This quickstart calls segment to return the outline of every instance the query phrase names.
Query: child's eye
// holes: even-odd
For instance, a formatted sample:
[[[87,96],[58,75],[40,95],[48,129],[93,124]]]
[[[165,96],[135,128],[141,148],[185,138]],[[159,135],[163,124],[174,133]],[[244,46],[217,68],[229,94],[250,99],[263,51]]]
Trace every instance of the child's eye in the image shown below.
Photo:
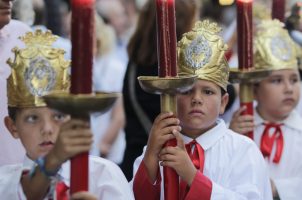
[[[274,78],[273,80],[272,78],[270,82],[276,84],[278,84],[282,82],[282,79],[280,78]]]
[[[27,116],[25,120],[26,120],[26,122],[34,123],[35,122],[38,120],[38,116],[34,115],[31,115]]]
[[[57,121],[64,121],[66,119],[66,115],[64,114],[58,113],[54,115],[54,119]]]
[[[180,93],[183,95],[187,95],[191,93],[192,91],[193,90],[189,90],[185,92]]]
[[[298,82],[299,81],[298,78],[293,78],[289,80],[291,81],[290,82],[293,84]]]
[[[209,89],[205,89],[204,92],[206,95],[213,95],[215,93],[213,91]]]

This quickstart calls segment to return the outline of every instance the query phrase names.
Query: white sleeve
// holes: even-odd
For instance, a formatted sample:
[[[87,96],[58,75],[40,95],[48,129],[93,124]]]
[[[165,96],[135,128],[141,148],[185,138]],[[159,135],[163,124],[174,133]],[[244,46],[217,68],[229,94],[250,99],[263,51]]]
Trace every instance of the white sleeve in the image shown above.
[[[272,194],[270,182],[266,164],[261,154],[256,145],[252,145],[239,154],[232,159],[232,163],[229,167],[231,171],[229,174],[229,187],[227,188],[219,184],[212,181],[212,191],[211,200],[222,200],[226,199],[231,200],[236,200],[240,199],[245,200],[251,199],[258,200],[272,200]]]
[[[90,188],[93,194],[97,194],[98,199],[102,200],[106,199],[111,200],[109,199],[116,200],[134,200],[134,196],[131,188],[129,184],[124,175],[118,166],[112,162],[104,159],[97,159],[97,166],[95,169],[94,167],[90,168]]]
[[[302,178],[300,177],[292,177],[294,178],[281,179],[277,179],[273,180],[277,189],[280,199],[285,200],[300,200],[302,196]]]
[[[26,200],[20,181],[22,172],[22,165],[6,165],[0,167],[0,189],[1,199],[18,200]]]

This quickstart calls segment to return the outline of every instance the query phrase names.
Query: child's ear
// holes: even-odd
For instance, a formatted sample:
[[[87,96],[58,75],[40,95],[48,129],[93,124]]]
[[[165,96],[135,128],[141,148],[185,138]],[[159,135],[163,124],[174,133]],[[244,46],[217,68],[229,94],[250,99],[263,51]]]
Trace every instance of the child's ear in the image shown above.
[[[19,136],[16,125],[15,126],[15,122],[9,117],[7,116],[4,118],[4,122],[6,127],[14,138],[18,139],[19,137]]]
[[[222,96],[221,101],[220,111],[219,113],[221,116],[224,112],[229,100],[229,95],[230,94],[226,93]]]

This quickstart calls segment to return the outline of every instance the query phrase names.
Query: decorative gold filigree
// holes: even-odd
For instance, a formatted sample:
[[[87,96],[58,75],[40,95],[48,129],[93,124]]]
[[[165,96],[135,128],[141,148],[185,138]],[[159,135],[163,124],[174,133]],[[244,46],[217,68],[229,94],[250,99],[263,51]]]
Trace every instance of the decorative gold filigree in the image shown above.
[[[293,42],[289,35],[287,30],[284,28],[284,24],[277,20],[263,20],[256,28],[256,36],[254,42],[254,50],[255,48],[254,57],[254,65],[256,69],[269,69],[274,70],[289,69],[293,69],[298,67],[298,58],[301,57],[301,51],[297,45]]]
[[[34,32],[28,32],[24,35],[26,36],[21,36],[20,39],[24,42],[26,46],[36,46],[34,45],[50,46],[56,41],[58,37],[52,34],[51,31],[48,31],[44,32],[41,30],[37,30]]]
[[[214,82],[225,90],[228,83],[229,71],[229,67],[224,55],[228,47],[223,41],[221,36],[217,35],[223,30],[215,23],[211,22],[207,20],[196,22],[193,30],[183,35],[182,39],[178,43],[178,58],[179,72],[193,74],[197,75],[199,79],[208,80]]]
[[[253,19],[255,24],[259,24],[262,20],[270,20],[271,18],[271,11],[267,8],[265,4],[258,2],[254,2],[253,5]]]
[[[11,107],[33,107],[46,106],[41,97],[42,96],[51,92],[62,91],[68,91],[70,83],[69,81],[68,68],[71,62],[64,59],[65,50],[54,48],[51,46],[56,39],[56,37],[49,30],[44,33],[40,30],[36,30],[34,33],[30,32],[20,38],[26,44],[26,48],[22,49],[15,48],[11,51],[15,54],[14,62],[10,59],[6,62],[12,67],[12,71],[7,81],[7,85],[8,105]]]

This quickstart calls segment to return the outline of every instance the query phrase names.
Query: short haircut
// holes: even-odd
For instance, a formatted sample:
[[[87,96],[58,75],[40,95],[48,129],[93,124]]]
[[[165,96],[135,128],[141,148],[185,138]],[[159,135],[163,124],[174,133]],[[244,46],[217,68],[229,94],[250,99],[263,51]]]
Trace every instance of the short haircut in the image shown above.
[[[10,118],[14,121],[16,121],[16,117],[18,113],[20,110],[20,108],[14,107],[12,107],[8,106],[8,114]]]

